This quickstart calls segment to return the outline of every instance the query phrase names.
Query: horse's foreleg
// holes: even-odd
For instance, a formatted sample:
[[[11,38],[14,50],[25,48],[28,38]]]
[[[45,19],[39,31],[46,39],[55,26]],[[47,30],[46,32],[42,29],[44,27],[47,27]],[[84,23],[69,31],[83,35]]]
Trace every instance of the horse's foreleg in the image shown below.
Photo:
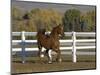
[[[46,50],[47,55],[48,59],[48,63],[50,63],[51,65],[52,61],[52,55],[51,54],[52,50]]]

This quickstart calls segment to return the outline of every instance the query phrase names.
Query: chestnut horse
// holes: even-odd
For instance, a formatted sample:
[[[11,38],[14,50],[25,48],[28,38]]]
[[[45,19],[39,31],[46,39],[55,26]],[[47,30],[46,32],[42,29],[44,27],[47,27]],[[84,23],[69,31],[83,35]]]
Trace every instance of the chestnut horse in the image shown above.
[[[64,33],[63,29],[63,25],[59,25],[55,27],[54,27],[50,34],[48,35],[45,34],[45,31],[47,30],[43,29],[39,30],[37,33],[37,40],[39,52],[39,56],[42,57],[44,57],[42,48],[44,47],[46,50],[46,51],[48,58],[48,63],[52,63],[52,60],[51,51],[55,51],[57,54],[57,59],[55,59],[59,62],[61,62],[62,61],[61,56],[60,45],[59,38],[60,40],[59,36],[62,36]]]

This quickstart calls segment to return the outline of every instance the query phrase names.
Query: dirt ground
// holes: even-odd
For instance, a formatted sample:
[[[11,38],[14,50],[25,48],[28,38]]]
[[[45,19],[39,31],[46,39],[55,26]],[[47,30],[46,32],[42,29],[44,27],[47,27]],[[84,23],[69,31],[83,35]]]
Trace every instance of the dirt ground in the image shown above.
[[[33,73],[44,72],[48,72],[61,71],[65,71],[80,70],[95,69],[96,69],[96,63],[95,56],[78,56],[77,61],[78,62],[74,63],[72,61],[72,57],[70,56],[63,56],[62,59],[63,57],[63,62],[59,63],[54,60],[56,59],[53,59],[53,63],[52,64],[48,64],[47,62],[47,58],[46,57],[43,59],[41,60],[44,62],[40,63],[40,61],[38,57],[26,57],[26,61],[23,65],[21,62],[21,58],[20,57],[16,58],[13,58],[12,61],[12,74],[27,73]]]

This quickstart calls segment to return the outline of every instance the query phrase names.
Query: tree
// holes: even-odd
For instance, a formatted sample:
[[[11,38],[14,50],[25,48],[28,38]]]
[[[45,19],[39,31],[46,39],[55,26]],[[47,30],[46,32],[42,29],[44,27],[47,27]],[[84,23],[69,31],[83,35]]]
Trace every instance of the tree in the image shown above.
[[[42,28],[47,28],[45,29],[50,31],[52,28],[53,27],[59,24],[60,22],[61,24],[61,21],[62,17],[60,13],[57,12],[52,9],[43,9],[35,8],[37,9],[32,9],[28,14],[30,20],[34,21],[35,26],[36,24],[37,29]]]
[[[14,7],[13,9],[12,7],[12,19],[15,20],[21,20],[23,15],[22,14],[20,10],[18,8]]]
[[[96,18],[95,11],[89,11],[83,14],[82,12],[80,19],[80,23],[83,28],[83,31],[93,31],[91,32],[95,31],[96,25]]]
[[[82,33],[84,30],[84,32],[88,31],[88,27],[86,19],[86,13],[82,13],[80,17],[80,21],[81,29]]]
[[[95,31],[96,29],[96,15],[95,11],[90,11],[86,13],[86,19],[88,26],[88,31]]]
[[[63,22],[64,27],[64,31],[80,31],[81,30],[80,21],[80,16],[81,12],[78,10],[74,9],[70,9],[66,11],[62,20]]]
[[[20,31],[24,28],[21,28],[24,23],[23,24],[22,15],[23,17],[21,10],[15,7],[13,7],[11,11],[12,11],[12,18],[11,16],[12,20],[12,31]]]

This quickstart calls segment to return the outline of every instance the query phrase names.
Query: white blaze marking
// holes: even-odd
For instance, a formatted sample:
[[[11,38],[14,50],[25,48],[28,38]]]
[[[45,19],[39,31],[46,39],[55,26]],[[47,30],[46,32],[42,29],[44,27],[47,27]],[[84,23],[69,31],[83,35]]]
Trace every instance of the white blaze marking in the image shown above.
[[[44,54],[43,54],[45,50],[45,48],[42,48],[41,52],[42,52],[40,55],[41,58],[45,57],[44,56]]]
[[[51,54],[52,50],[49,50],[48,53],[48,55],[50,59],[51,62],[52,58]]]
[[[41,51],[42,52],[46,51],[45,50],[44,46]]]

